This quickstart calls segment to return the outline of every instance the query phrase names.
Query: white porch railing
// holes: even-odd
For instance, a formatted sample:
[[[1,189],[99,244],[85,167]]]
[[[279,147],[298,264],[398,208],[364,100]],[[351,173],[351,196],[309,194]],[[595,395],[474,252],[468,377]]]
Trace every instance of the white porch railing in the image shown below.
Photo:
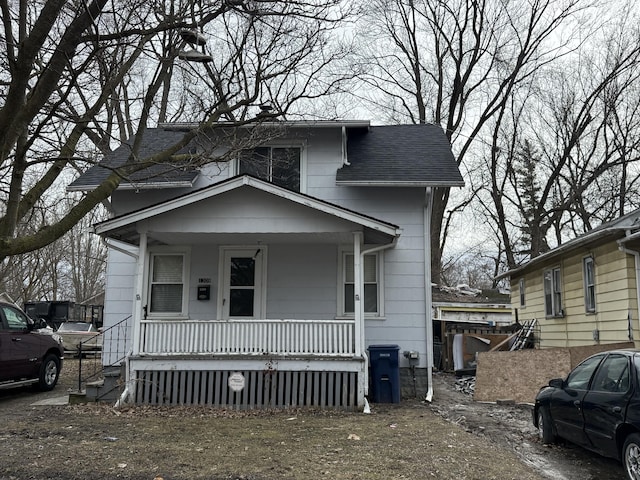
[[[160,355],[180,355],[203,354],[230,355],[310,355],[324,357],[351,357],[361,354],[355,350],[355,320],[234,320],[230,321],[174,320],[143,320],[141,324],[139,354]]]

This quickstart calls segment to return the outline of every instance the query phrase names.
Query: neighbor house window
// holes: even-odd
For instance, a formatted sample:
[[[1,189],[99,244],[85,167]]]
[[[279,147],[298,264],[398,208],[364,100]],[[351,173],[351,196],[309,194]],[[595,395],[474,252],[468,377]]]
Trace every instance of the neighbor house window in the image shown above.
[[[379,254],[369,254],[364,256],[363,260],[364,274],[363,278],[364,288],[364,313],[370,315],[380,315],[380,281]],[[343,253],[343,314],[348,315],[353,315],[355,310],[355,292],[354,257],[353,253]]]
[[[525,300],[525,281],[522,277],[519,281],[519,288],[520,306],[523,307],[526,305]]]
[[[544,272],[544,284],[545,306],[545,314],[550,317],[555,316],[563,316],[562,304],[560,268],[552,268]]]
[[[259,147],[249,150],[245,150],[241,152],[238,162],[238,174],[249,174],[277,185],[283,187],[296,191],[301,191],[301,148],[297,147]]]
[[[186,311],[186,294],[187,290],[186,281],[186,255],[183,253],[153,253],[150,258],[150,285],[148,313],[153,314],[166,315],[164,314],[183,315]]]
[[[583,260],[583,276],[584,284],[585,306],[586,312],[595,312],[596,308],[595,299],[595,274],[593,257],[585,257]]]

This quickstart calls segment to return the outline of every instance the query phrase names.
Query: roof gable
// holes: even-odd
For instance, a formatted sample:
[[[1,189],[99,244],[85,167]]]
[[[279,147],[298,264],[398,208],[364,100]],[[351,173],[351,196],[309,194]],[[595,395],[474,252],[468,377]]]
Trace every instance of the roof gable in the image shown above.
[[[123,232],[132,237],[138,236],[135,227],[136,223],[151,219],[160,215],[172,213],[183,207],[192,207],[197,203],[242,188],[248,187],[281,198],[294,205],[312,209],[316,213],[326,214],[343,221],[362,226],[376,242],[382,239],[390,240],[400,235],[400,230],[398,226],[341,207],[312,197],[282,188],[248,175],[242,175],[224,181],[148,207],[99,223],[95,225],[95,233],[116,238]],[[125,241],[120,235],[121,240]]]

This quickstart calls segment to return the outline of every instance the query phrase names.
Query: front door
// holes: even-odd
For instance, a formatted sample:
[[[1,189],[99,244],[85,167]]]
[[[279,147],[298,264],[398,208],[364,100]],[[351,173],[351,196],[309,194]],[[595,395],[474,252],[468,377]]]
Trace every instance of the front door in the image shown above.
[[[225,249],[223,258],[222,301],[222,318],[227,319],[251,319],[264,318],[264,267],[264,260],[266,253],[264,247]]]

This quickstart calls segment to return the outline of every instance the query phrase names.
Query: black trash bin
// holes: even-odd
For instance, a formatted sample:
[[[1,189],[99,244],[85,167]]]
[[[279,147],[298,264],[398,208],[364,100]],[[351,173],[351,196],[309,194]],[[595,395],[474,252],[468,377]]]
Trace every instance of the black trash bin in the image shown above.
[[[400,403],[400,397],[399,358],[399,345],[372,345],[368,347],[370,362],[370,375],[371,381],[372,399],[374,403]]]

